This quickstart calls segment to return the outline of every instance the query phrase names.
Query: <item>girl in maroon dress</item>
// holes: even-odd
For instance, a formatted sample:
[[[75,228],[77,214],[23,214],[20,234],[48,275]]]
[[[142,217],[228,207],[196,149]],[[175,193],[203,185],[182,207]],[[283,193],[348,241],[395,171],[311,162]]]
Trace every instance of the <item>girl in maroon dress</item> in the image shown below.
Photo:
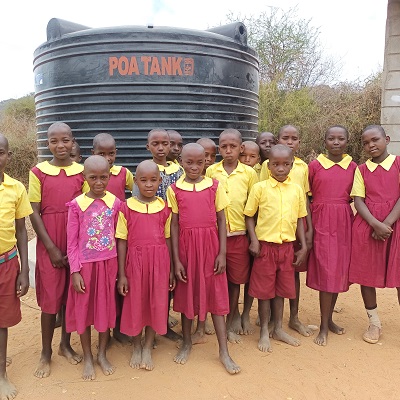
[[[347,129],[341,126],[332,126],[326,132],[325,137],[326,155],[320,154],[317,159],[310,162],[309,167],[309,181],[313,200],[310,206],[314,231],[313,244],[308,261],[307,286],[319,291],[321,319],[320,331],[314,342],[325,347],[329,330],[337,334],[344,334],[344,329],[335,324],[332,319],[333,310],[339,293],[347,291],[349,287],[348,275],[351,251],[351,229],[353,218],[353,213],[350,206],[351,199],[350,195],[355,171],[357,166],[349,155],[344,154],[349,137]]]
[[[224,316],[229,313],[229,300],[226,273],[226,225],[224,211],[229,202],[225,192],[214,179],[202,176],[205,159],[204,148],[198,144],[192,143],[184,146],[181,155],[185,175],[168,188],[167,195],[169,204],[172,209],[171,228],[172,251],[177,281],[174,299],[174,310],[181,313],[182,322],[183,342],[174,360],[177,364],[185,364],[189,356],[192,347],[191,334],[192,321],[196,315],[200,321],[205,321],[207,312],[211,313],[219,345],[219,354],[220,360],[229,373],[234,374],[240,372],[240,368],[230,357],[227,346],[227,336],[225,320]]]

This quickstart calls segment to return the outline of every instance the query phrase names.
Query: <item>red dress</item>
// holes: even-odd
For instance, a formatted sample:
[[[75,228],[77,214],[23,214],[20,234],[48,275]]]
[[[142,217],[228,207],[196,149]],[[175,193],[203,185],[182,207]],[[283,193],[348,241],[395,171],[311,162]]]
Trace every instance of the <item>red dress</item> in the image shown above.
[[[121,168],[118,174],[111,173],[109,183],[108,181],[107,190],[108,191],[113,194],[117,197],[122,201],[126,200],[125,192],[126,186],[126,182],[127,170],[125,167],[121,167]]]
[[[345,170],[340,164],[334,164],[326,169],[317,159],[309,163],[309,179],[313,200],[310,206],[314,231],[313,246],[308,260],[307,285],[315,290],[333,293],[338,293],[347,291],[349,287],[348,275],[350,263],[351,249],[351,230],[353,219],[353,213],[350,206],[351,199],[350,195],[355,171],[357,165],[347,156],[350,162]],[[325,156],[321,155],[318,159]]]
[[[147,205],[140,202],[134,198],[129,198],[127,202],[122,204],[120,211],[126,222],[125,230],[128,236],[121,235],[121,215],[117,229],[117,238],[127,239],[127,251],[125,271],[128,282],[128,291],[123,303],[120,329],[122,333],[132,336],[140,334],[145,326],[149,326],[154,329],[157,334],[164,335],[167,331],[170,258],[165,237],[165,227],[171,211],[162,199],[158,198],[153,202]]]
[[[84,181],[82,173],[73,174],[68,176],[64,169],[60,168],[59,175],[50,175],[45,173],[40,170],[40,165],[32,168],[31,172],[37,177],[40,182],[41,188],[41,207],[40,211],[43,222],[47,232],[53,242],[61,251],[63,255],[67,255],[67,217],[68,211],[66,203],[70,201],[82,193],[82,188]],[[38,304],[41,308],[42,312],[50,314],[56,314],[60,309],[62,305],[66,305],[69,280],[69,269],[53,267],[47,251],[40,239],[38,237],[36,249],[36,258],[35,279],[37,300]]]
[[[180,189],[174,184],[170,186],[175,196],[179,214],[179,258],[185,269],[188,283],[178,281],[175,289],[173,307],[175,311],[182,313],[189,319],[193,319],[198,314],[199,320],[204,321],[208,312],[217,315],[225,315],[229,313],[229,301],[226,272],[214,276],[214,264],[219,251],[219,240],[217,228],[216,209],[215,205],[218,185],[218,181],[213,179],[211,187],[199,191],[195,188],[191,191]]]
[[[389,239],[385,241],[375,240],[372,236],[373,230],[369,225],[360,215],[356,215],[352,231],[352,249],[349,279],[351,283],[357,283],[364,286],[381,288],[388,287],[400,287],[400,238],[399,221],[392,226],[393,231]],[[365,203],[372,215],[380,221],[384,220],[393,208],[400,196],[399,178],[400,174],[400,157],[396,156],[392,165],[388,171],[380,165],[371,173],[366,164],[359,165],[359,169],[364,180],[365,190]]]

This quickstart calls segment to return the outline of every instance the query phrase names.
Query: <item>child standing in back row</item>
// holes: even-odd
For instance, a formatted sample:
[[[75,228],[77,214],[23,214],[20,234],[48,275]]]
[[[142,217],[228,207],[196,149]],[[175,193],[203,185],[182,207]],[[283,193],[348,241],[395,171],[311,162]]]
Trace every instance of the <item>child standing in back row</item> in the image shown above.
[[[274,135],[270,132],[262,132],[257,135],[256,139],[256,143],[257,143],[260,149],[260,160],[261,158],[260,164],[262,165],[267,159],[268,161],[270,151],[272,147],[276,144],[276,139]]]
[[[175,163],[176,164],[180,165],[180,157],[182,150],[183,145],[183,141],[182,137],[178,131],[174,130],[167,130],[170,140],[170,150],[167,156],[167,161],[171,161]]]
[[[196,143],[201,145],[204,149],[205,153],[205,161],[203,170],[202,174],[205,175],[206,173],[207,168],[215,163],[216,159],[217,151],[217,147],[215,143],[212,139],[208,138],[200,138]]]
[[[70,346],[70,335],[65,332],[65,311],[69,282],[69,268],[67,254],[67,239],[66,235],[68,210],[66,204],[82,193],[84,178],[82,174],[83,166],[72,161],[70,157],[72,146],[74,141],[70,127],[64,123],[58,122],[49,126],[47,134],[47,146],[54,157],[49,161],[45,161],[38,164],[29,172],[29,199],[34,212],[30,218],[37,236],[35,277],[37,301],[41,309],[42,349],[39,364],[34,373],[35,377],[42,378],[49,376],[52,351],[52,342],[57,312],[62,311],[62,333],[58,354],[64,356],[72,364],[78,364],[82,359]]]
[[[255,170],[257,174],[258,178],[259,176],[261,171],[260,156],[260,149],[257,143],[256,143],[252,141],[244,141],[243,144],[243,150],[240,155],[239,160],[244,164],[249,166]]]

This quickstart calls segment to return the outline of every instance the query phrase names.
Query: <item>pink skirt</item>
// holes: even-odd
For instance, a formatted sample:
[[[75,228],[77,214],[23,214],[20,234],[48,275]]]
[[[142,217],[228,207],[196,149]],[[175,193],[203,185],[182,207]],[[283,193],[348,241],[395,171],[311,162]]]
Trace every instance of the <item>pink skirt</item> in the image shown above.
[[[83,335],[87,327],[93,325],[98,332],[104,332],[111,328],[115,327],[116,314],[115,291],[118,268],[117,257],[111,259],[102,261],[83,263],[80,273],[85,284],[85,294],[76,292],[71,282],[69,289],[69,293],[66,311],[66,328],[67,332],[76,332]]]

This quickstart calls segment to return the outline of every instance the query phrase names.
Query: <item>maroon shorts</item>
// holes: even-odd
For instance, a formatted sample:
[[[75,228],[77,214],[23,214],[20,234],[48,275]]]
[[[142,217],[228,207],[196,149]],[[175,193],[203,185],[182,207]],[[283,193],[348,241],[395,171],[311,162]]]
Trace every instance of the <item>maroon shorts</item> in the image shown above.
[[[228,281],[235,284],[244,284],[249,281],[250,271],[250,262],[249,243],[248,239],[246,235],[235,236],[227,237],[226,271],[227,275]]]
[[[296,298],[293,259],[294,251],[292,242],[278,244],[260,241],[260,253],[259,257],[255,258],[252,269],[249,288],[249,295],[262,300],[266,300],[271,299],[277,296],[285,298]]]
[[[0,328],[8,328],[18,324],[21,320],[20,300],[16,294],[16,282],[20,271],[20,267],[18,257],[16,256],[11,259],[0,264]]]
[[[306,272],[308,268],[308,263],[309,251],[304,261],[301,265],[297,266],[295,266],[295,271],[298,272]],[[294,243],[294,252],[296,252],[301,249],[301,244],[297,239],[296,237],[296,241]],[[306,218],[303,218],[304,230],[306,233],[307,231],[307,225]]]

